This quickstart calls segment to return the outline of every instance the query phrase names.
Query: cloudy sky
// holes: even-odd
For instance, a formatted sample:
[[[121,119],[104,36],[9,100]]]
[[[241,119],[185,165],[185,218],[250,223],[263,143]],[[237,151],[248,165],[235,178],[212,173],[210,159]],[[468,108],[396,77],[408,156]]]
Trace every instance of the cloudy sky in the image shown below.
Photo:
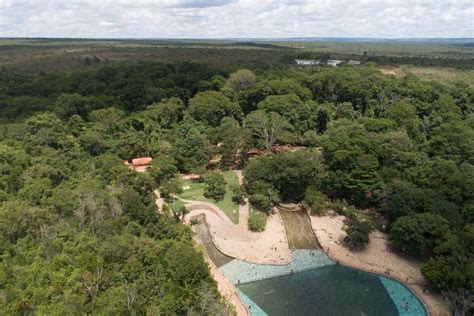
[[[468,0],[153,0],[0,0],[0,37],[80,37],[103,38],[241,38],[256,37],[260,38],[279,37],[386,37],[390,38],[411,37],[474,37],[474,0]]]

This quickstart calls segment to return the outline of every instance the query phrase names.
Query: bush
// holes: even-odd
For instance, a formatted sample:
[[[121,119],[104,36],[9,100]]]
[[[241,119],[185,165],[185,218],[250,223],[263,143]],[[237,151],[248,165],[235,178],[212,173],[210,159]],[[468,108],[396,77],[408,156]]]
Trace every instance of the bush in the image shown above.
[[[250,203],[259,209],[263,211],[268,212],[270,211],[273,205],[272,201],[270,201],[269,197],[261,194],[254,194],[249,197],[249,199]]]
[[[374,229],[373,225],[369,222],[365,220],[360,219],[356,217],[349,217],[345,219],[343,228],[347,235],[345,241],[351,245],[351,247],[359,248],[363,248],[369,242],[369,238],[370,234]]]
[[[233,186],[232,189],[233,196],[232,197],[232,201],[238,204],[243,204],[244,202],[245,196],[245,192],[242,188],[241,186]]]
[[[258,211],[254,211],[250,210],[248,221],[248,226],[250,230],[256,232],[260,232],[265,230],[266,222],[266,214],[263,213]]]
[[[337,213],[341,215],[343,215],[345,210],[347,206],[347,202],[344,200],[337,200],[330,203],[331,210],[332,209]]]
[[[323,194],[315,189],[311,187],[310,187],[306,190],[304,200],[309,207],[312,215],[324,215],[326,211],[326,210],[330,208],[330,204],[327,197]]]

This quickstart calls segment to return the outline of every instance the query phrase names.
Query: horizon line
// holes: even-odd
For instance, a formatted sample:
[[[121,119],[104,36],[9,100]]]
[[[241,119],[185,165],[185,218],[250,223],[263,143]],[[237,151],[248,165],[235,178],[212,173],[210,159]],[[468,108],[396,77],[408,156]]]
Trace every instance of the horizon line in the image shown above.
[[[278,37],[72,37],[50,36],[0,36],[0,39],[81,39],[104,40],[270,40],[301,39],[358,39],[381,40],[454,40],[474,40],[474,37],[371,37],[363,36],[359,37],[343,36],[300,36]]]

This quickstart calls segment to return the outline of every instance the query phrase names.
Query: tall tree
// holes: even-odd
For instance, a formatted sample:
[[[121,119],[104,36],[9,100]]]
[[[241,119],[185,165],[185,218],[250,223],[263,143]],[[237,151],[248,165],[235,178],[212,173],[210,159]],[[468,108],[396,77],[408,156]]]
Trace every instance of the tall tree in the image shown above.
[[[267,113],[261,110],[258,110],[251,113],[245,118],[244,125],[250,132],[251,134],[262,142],[266,150],[271,150],[274,144],[278,141],[284,140],[287,132],[291,127],[287,120],[277,113],[273,112]]]

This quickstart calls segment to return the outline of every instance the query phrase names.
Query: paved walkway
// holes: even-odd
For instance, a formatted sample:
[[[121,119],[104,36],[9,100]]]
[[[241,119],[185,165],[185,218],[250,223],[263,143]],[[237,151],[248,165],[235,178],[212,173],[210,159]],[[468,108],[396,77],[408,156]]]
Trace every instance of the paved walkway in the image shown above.
[[[286,265],[273,265],[257,264],[236,260],[229,262],[219,268],[219,271],[230,281],[235,284],[242,284],[287,275],[294,273],[301,272],[333,265],[336,264],[321,250],[312,250],[300,249],[291,251],[291,261]]]
[[[189,222],[192,217],[201,214],[205,214],[210,233],[216,247],[226,255],[245,261],[253,263],[268,264],[287,264],[290,260],[290,252],[287,241],[285,229],[280,215],[276,213],[268,216],[265,232],[253,232],[248,229],[249,203],[239,206],[239,224],[235,224],[227,217],[223,211],[213,204],[205,202],[185,200],[181,199],[191,211],[185,217],[185,222]],[[241,171],[235,171],[241,185],[242,183],[242,175]]]

